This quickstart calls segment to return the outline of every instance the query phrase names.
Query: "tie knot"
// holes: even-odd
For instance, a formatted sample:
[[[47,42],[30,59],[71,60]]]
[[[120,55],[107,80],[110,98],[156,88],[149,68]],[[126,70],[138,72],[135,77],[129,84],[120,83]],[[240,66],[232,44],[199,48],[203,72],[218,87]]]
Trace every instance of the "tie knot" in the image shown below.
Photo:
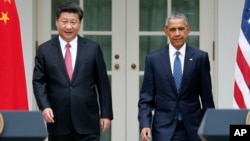
[[[177,58],[180,54],[180,52],[178,51],[176,51],[176,56]]]
[[[66,45],[66,48],[70,48],[71,46],[68,42]]]

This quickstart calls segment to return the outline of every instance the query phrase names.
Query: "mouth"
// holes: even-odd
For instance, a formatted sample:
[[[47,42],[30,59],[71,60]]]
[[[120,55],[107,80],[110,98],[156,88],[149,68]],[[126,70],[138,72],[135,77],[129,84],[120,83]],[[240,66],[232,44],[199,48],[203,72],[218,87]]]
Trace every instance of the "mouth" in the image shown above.
[[[63,32],[67,35],[73,34],[72,33],[72,32]]]
[[[174,39],[175,42],[181,42],[183,40],[181,39]]]

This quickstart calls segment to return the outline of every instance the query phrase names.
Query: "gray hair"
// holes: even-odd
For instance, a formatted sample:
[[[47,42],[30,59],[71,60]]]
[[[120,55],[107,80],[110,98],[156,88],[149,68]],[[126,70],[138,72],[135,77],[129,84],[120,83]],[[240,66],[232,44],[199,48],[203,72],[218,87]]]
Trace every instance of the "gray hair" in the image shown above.
[[[186,16],[182,13],[174,11],[175,12],[172,12],[170,16],[166,19],[165,23],[165,27],[166,25],[167,27],[169,20],[174,19],[183,19],[185,22],[187,26],[188,24],[188,20]]]

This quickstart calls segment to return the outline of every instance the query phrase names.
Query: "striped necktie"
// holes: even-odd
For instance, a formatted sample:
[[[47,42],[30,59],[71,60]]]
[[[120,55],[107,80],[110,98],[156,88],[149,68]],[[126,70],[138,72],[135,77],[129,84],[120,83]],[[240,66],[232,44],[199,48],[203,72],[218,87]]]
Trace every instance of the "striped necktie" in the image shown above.
[[[180,92],[180,90],[182,78],[182,73],[181,62],[179,57],[180,53],[178,50],[176,53],[176,56],[174,62],[174,76],[175,84],[177,89],[178,95]],[[181,121],[182,119],[182,117],[180,113],[178,115],[178,120]]]
[[[174,71],[173,69],[174,73],[174,77],[175,83],[178,93],[180,92],[181,83],[182,79],[182,73],[181,62],[179,58],[180,52],[178,51],[177,50],[176,55],[174,62]]]

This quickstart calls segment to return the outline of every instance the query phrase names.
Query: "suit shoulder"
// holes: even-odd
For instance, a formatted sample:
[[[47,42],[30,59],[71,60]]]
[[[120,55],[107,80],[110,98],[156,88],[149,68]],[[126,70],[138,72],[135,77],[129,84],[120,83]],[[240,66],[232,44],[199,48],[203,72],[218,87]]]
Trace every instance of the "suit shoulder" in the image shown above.
[[[209,53],[205,51],[194,47],[188,46],[188,51],[189,49],[192,53],[193,52],[197,54],[206,55]]]
[[[51,44],[52,42],[53,41],[49,40],[45,42],[44,42],[38,46],[40,47],[38,48],[45,47]]]
[[[99,43],[90,39],[82,37],[79,37],[79,39],[80,43],[85,44],[87,44],[93,46],[100,46]]]
[[[158,55],[162,53],[166,53],[167,52],[167,48],[166,47],[162,47],[158,49],[149,53],[147,56],[153,56]]]
[[[46,41],[39,45],[39,48],[44,48],[52,46],[51,45],[56,43],[56,42],[60,43],[59,42],[58,36],[56,37],[55,37],[51,39]]]

